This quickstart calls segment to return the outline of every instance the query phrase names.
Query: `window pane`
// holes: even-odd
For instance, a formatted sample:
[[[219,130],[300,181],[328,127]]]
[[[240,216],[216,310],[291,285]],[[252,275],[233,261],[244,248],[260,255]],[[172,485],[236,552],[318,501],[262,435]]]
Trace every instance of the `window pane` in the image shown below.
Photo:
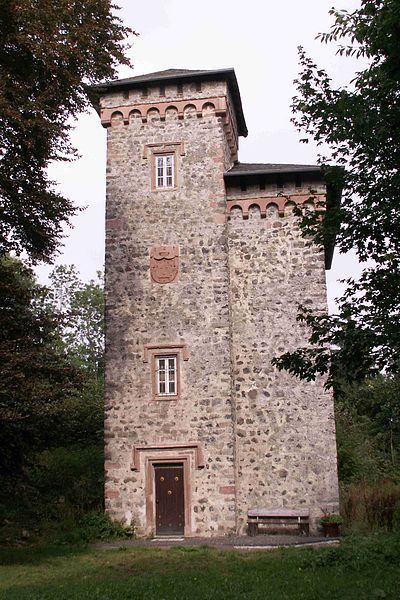
[[[160,382],[159,387],[159,393],[161,394],[165,394],[165,384],[166,383]]]
[[[171,382],[170,380],[169,385],[169,392],[170,394],[174,394],[175,392],[175,382]]]
[[[172,161],[172,157],[167,157],[166,177],[166,184],[168,187],[172,187],[173,185],[173,174]]]
[[[165,359],[158,359],[158,368],[161,370],[165,370],[166,365],[165,364]]]
[[[168,361],[168,365],[169,369],[175,369],[175,358],[169,358]]]
[[[157,187],[164,187],[164,157],[157,157],[156,165],[157,183]]]

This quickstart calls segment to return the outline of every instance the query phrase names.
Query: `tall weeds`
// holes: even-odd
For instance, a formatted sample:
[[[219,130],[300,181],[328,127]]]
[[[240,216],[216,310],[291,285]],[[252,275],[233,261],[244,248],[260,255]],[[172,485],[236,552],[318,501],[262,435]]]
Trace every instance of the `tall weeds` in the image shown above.
[[[391,530],[396,529],[400,527],[400,485],[388,480],[382,480],[375,483],[369,483],[365,481],[355,482],[346,486],[342,486],[341,495],[341,513],[345,521],[345,525],[349,528],[364,531],[369,531],[378,529]]]

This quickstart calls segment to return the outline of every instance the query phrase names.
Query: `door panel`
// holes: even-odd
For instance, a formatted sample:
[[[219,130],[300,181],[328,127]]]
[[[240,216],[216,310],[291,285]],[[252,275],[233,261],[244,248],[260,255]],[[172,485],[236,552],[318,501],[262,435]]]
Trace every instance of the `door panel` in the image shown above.
[[[155,482],[156,516],[156,535],[184,535],[184,495],[183,464],[161,464],[159,465],[154,465]]]

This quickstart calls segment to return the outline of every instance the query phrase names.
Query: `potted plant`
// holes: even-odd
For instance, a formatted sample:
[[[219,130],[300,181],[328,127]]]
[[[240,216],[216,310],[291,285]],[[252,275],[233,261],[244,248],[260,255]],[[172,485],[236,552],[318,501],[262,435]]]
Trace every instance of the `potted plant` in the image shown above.
[[[330,513],[324,511],[324,516],[320,519],[320,523],[323,529],[324,537],[339,537],[339,527],[343,521],[342,517],[338,514],[334,514]]]

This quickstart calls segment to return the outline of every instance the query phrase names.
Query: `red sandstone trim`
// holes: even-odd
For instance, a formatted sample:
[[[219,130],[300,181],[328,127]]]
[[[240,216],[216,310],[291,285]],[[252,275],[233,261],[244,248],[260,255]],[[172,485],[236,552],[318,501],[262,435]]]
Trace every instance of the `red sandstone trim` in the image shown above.
[[[160,401],[176,401],[180,399],[181,388],[180,365],[180,352],[172,352],[165,350],[161,350],[163,351],[153,353],[152,356],[151,372],[152,378],[152,394],[153,400]],[[176,357],[176,394],[172,395],[163,395],[157,393],[157,369],[156,362],[157,358],[163,356],[172,356]]]
[[[180,343],[168,343],[146,344],[144,345],[143,360],[144,363],[147,363],[149,359],[149,351],[155,351],[159,355],[163,350],[166,353],[170,353],[170,351],[179,350],[181,351],[183,360],[186,361],[189,359],[189,355],[187,345],[184,341]]]
[[[222,486],[219,488],[219,492],[222,494],[227,494],[231,495],[235,494],[235,486]]]
[[[177,147],[181,144],[156,144],[151,149],[151,160],[150,167],[151,171],[150,176],[151,188],[152,192],[170,192],[176,190],[179,186],[178,154]],[[156,182],[156,158],[163,155],[173,155],[174,187],[157,187]],[[181,157],[184,154],[180,153]],[[146,158],[143,154],[143,158]],[[146,150],[144,150],[144,154]]]
[[[118,463],[114,463],[109,461],[105,461],[104,465],[104,469],[107,470],[121,469],[121,465]]]
[[[140,467],[139,452],[147,452],[167,450],[180,450],[185,451],[194,450],[195,468],[200,469],[205,467],[202,446],[198,443],[177,444],[173,443],[171,444],[163,444],[151,446],[133,446],[132,451],[132,459],[131,470],[136,471],[140,471]],[[168,456],[164,458],[170,462],[176,461]],[[183,458],[179,455],[179,461]]]
[[[122,225],[121,219],[115,218],[113,219],[106,219],[106,231],[109,230],[117,230],[121,229],[121,225]]]
[[[151,375],[152,397],[154,401],[176,401],[180,399],[181,389],[180,360],[182,357],[185,362],[189,359],[187,345],[184,343],[177,344],[172,343],[168,344],[146,344],[144,347],[143,362],[147,363],[149,359],[149,352],[151,357]],[[161,395],[157,393],[156,368],[156,358],[162,356],[168,356],[172,355],[176,356],[177,393],[173,395]]]
[[[184,142],[180,141],[181,142],[157,143],[149,144],[145,144],[143,148],[143,159],[147,159],[150,154],[167,154],[174,153],[178,151],[181,157],[185,155],[185,151]]]
[[[154,535],[155,531],[155,492],[154,469],[154,464],[167,463],[180,463],[183,465],[184,477],[184,511],[185,515],[184,536],[190,536],[192,532],[191,523],[191,482],[190,455],[180,455],[175,455],[162,457],[158,456],[150,456],[145,458],[145,485],[146,507],[146,519],[147,523],[146,530],[147,535]]]
[[[148,116],[149,112],[156,110],[161,121],[165,121],[167,110],[172,108],[176,109],[178,119],[183,119],[187,108],[193,106],[195,110],[197,119],[211,114],[210,113],[222,118],[225,132],[231,152],[232,159],[235,160],[237,156],[238,146],[238,138],[237,129],[234,116],[229,101],[226,96],[215,96],[208,98],[201,98],[155,102],[116,106],[117,107],[102,107],[100,111],[102,127],[128,125],[130,121],[130,115],[134,115],[144,123],[148,122]]]
[[[177,109],[178,118],[183,118],[185,109],[189,106],[194,106],[198,117],[202,116],[204,107],[211,104],[214,105],[215,114],[222,116],[226,114],[229,109],[227,104],[227,100],[224,95],[219,97],[215,97],[196,99],[171,100],[160,102],[153,102],[118,106],[114,107],[105,107],[101,108],[101,119],[102,125],[106,127],[111,124],[112,116],[116,113],[121,114],[125,124],[129,124],[129,116],[132,111],[135,111],[135,114],[140,113],[143,123],[147,122],[147,116],[149,112],[155,109],[159,112],[160,120],[165,120],[166,116],[166,111],[171,108]]]
[[[110,490],[106,490],[105,493],[105,499],[116,499],[120,497],[120,495],[119,491]]]
[[[325,194],[314,194],[308,193],[301,195],[293,195],[247,198],[227,199],[227,216],[229,220],[232,208],[237,207],[241,208],[244,219],[248,218],[249,210],[250,206],[256,206],[260,209],[261,217],[266,217],[266,211],[269,206],[273,206],[277,207],[279,216],[283,217],[285,213],[285,208],[294,204],[303,205],[308,202],[312,203],[316,206],[325,201]]]

